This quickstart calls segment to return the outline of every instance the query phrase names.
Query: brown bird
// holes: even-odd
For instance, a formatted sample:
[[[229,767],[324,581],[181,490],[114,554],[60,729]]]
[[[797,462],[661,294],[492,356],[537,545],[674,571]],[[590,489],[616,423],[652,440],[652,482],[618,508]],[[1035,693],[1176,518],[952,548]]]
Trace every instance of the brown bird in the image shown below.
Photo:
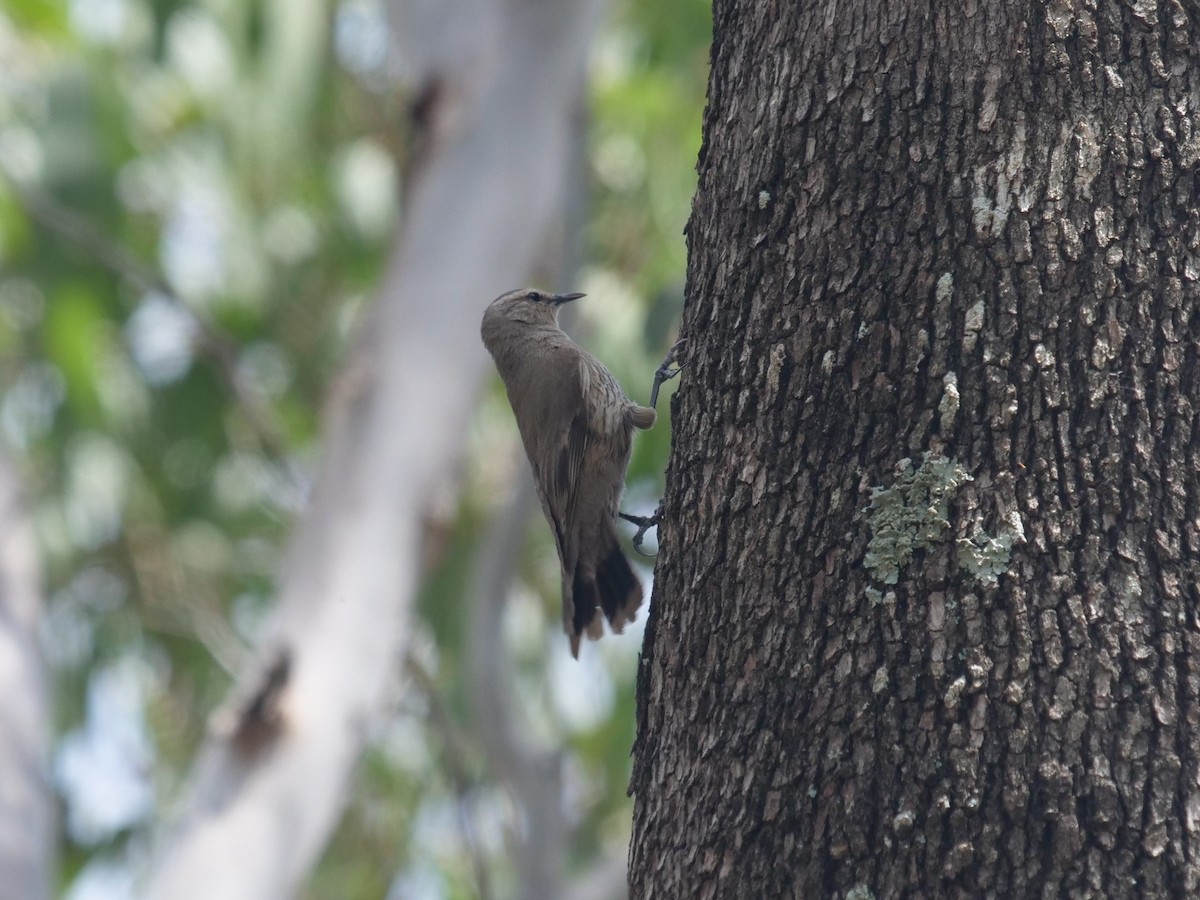
[[[642,587],[618,544],[615,523],[630,455],[632,429],[649,429],[656,421],[655,409],[631,402],[607,368],[573,341],[557,324],[559,307],[584,295],[580,293],[550,294],[529,288],[505,293],[490,304],[483,317],[481,336],[504,382],[531,468],[542,509],[555,537],[562,573],[563,625],[576,659],[582,634],[596,640],[604,633],[600,610],[616,634],[635,617],[643,598]]]

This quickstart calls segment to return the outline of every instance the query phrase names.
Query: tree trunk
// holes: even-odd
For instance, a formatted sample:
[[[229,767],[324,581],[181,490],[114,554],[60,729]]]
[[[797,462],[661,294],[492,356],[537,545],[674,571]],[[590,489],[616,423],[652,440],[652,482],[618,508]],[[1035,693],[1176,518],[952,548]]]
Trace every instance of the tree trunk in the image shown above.
[[[1196,206],[1200,82],[1198,14],[1177,2],[890,4],[875,0],[765,4],[718,0],[699,188],[689,229],[688,364],[676,404],[657,584],[640,678],[631,883],[633,897],[1183,897],[1200,890],[1200,619],[1200,427],[1195,409],[1200,392],[1200,218]]]

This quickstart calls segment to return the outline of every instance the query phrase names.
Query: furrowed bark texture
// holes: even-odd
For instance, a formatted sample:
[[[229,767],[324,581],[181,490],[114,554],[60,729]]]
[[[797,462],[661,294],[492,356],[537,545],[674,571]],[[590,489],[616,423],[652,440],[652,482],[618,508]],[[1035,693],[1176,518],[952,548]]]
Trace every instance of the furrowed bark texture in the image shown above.
[[[718,0],[699,188],[689,229],[688,361],[677,403],[655,595],[640,678],[631,879],[633,897],[1181,897],[1200,891],[1199,451],[1200,225],[1197,184],[1200,30],[1196,8],[1169,0],[911,5],[869,0],[767,4]]]

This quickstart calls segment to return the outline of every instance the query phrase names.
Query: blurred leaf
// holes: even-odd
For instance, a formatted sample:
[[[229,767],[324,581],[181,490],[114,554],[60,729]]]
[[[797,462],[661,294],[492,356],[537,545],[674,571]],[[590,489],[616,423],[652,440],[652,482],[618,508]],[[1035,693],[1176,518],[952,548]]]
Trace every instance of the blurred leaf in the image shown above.
[[[75,281],[62,286],[54,293],[48,306],[45,328],[45,353],[58,367],[65,379],[68,403],[83,421],[95,421],[101,418],[97,384],[103,376],[98,351],[109,331],[103,308],[88,287]]]
[[[3,11],[19,28],[35,33],[44,38],[64,38],[68,32],[67,5],[57,0],[7,0]]]

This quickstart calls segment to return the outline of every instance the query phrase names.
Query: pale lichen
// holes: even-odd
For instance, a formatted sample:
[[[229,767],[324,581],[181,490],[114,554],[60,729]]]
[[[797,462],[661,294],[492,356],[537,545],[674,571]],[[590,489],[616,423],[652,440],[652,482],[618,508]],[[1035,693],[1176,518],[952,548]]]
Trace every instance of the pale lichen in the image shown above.
[[[971,202],[973,224],[977,237],[985,241],[999,237],[1003,233],[1012,204],[1013,196],[1013,185],[1008,173],[1002,170],[993,172],[990,168],[979,168],[975,174],[975,193]],[[994,190],[990,189],[993,176],[995,180]]]
[[[911,459],[902,459],[896,466],[896,481],[889,487],[876,486],[872,488],[871,502],[866,511],[872,532],[864,560],[864,564],[882,584],[897,584],[901,569],[911,561],[916,551],[930,547],[941,538],[950,525],[947,518],[950,499],[959,487],[972,479],[960,464],[941,455],[925,452],[921,466],[915,468]]]
[[[997,583],[1000,575],[1007,572],[1013,542],[1010,534],[1002,533],[994,537],[981,533],[973,537],[959,540],[957,557],[960,566],[985,585],[993,585]]]
[[[894,615],[897,603],[897,599],[895,591],[889,590],[885,592],[878,589],[870,584],[865,587],[865,593],[869,604],[871,608],[876,609],[876,608],[889,615]]]
[[[1079,121],[1076,125],[1073,133],[1075,154],[1075,187],[1079,195],[1090,199],[1092,184],[1099,175],[1103,157],[1102,146],[1095,127],[1089,121]]]
[[[939,278],[936,284],[935,291],[935,297],[937,301],[943,302],[952,296],[954,283],[952,273],[945,271]]]
[[[906,809],[897,813],[892,820],[892,828],[895,833],[900,836],[906,836],[912,832],[915,822],[915,814],[912,810]]]
[[[942,436],[949,435],[953,428],[955,418],[959,408],[960,398],[956,373],[952,371],[943,376],[943,395],[938,407],[939,413],[939,429]]]
[[[1000,66],[994,65],[989,67],[985,75],[982,102],[977,126],[979,130],[985,132],[990,131],[996,119],[999,107],[998,92],[1002,70]]]
[[[773,395],[779,391],[780,377],[786,357],[786,349],[783,344],[777,344],[772,349],[769,358],[766,375],[768,390]]]
[[[963,693],[967,687],[967,683],[965,677],[959,676],[949,685],[943,699],[943,704],[947,710],[952,710],[957,707],[961,699]]]
[[[983,325],[985,309],[984,301],[980,300],[966,311],[964,323],[963,348],[968,353],[974,350]]]
[[[1014,511],[1005,518],[1005,525],[997,535],[993,536],[983,532],[958,540],[957,557],[958,564],[984,585],[991,586],[997,584],[1000,576],[1008,571],[1012,547],[1025,541],[1024,527],[1019,515]]]

